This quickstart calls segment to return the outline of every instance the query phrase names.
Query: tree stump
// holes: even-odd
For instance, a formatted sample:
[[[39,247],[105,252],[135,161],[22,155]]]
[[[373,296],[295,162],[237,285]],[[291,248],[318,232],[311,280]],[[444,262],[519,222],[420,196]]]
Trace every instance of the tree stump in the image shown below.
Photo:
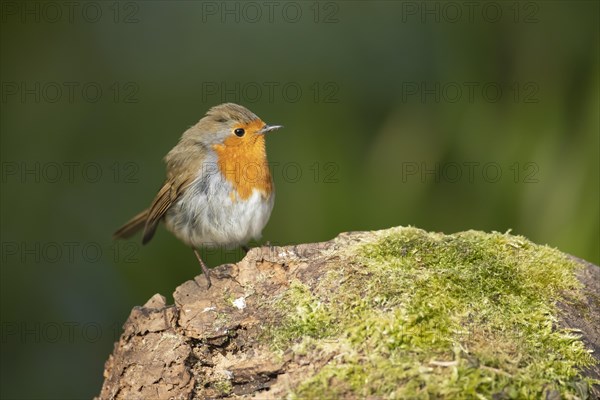
[[[291,246],[253,248],[239,263],[218,266],[212,270],[212,286],[209,290],[203,274],[180,285],[173,294],[175,305],[167,305],[164,297],[156,293],[143,307],[135,307],[123,327],[123,332],[105,366],[104,383],[98,399],[177,399],[232,398],[279,399],[291,394],[293,398],[449,398],[477,393],[495,399],[522,397],[560,398],[567,395],[592,398],[598,395],[600,340],[600,269],[596,266],[514,235],[471,231],[448,235],[401,227],[381,231],[344,233],[328,242]]]

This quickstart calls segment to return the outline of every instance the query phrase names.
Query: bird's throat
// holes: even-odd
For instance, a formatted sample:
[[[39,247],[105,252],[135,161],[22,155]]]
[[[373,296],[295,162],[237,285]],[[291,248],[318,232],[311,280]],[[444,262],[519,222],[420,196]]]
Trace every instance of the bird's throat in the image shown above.
[[[232,200],[247,200],[256,188],[265,197],[269,197],[273,189],[273,185],[266,154],[265,139],[262,133],[241,138],[233,137],[227,138],[222,144],[214,145],[213,148],[217,154],[218,166],[220,171],[226,179],[233,185],[235,192],[231,194]]]

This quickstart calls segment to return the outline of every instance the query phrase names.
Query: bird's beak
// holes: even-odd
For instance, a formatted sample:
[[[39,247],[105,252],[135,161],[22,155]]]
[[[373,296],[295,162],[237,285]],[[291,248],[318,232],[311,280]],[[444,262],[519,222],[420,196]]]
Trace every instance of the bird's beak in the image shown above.
[[[259,133],[263,134],[279,129],[284,127],[280,125],[265,125],[259,132]]]

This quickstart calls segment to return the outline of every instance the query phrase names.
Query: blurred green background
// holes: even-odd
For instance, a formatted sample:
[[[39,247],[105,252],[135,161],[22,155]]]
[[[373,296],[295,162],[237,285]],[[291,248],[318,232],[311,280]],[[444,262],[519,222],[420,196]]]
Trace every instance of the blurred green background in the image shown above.
[[[112,243],[111,232],[149,204],[165,175],[161,160],[186,128],[195,123],[209,107],[228,100],[244,104],[269,123],[286,125],[267,140],[277,192],[276,206],[262,239],[278,245],[329,240],[341,231],[380,229],[403,224],[447,233],[471,229],[508,231],[552,246],[599,264],[599,2],[591,1],[465,3],[365,1],[333,2],[203,2],[179,1],[50,3],[2,1],[1,23],[1,150],[2,172],[1,207],[2,260],[1,273],[1,397],[23,399],[88,398],[99,393],[104,364],[131,308],[158,292],[169,297],[177,286],[200,272],[192,252],[161,227],[150,245],[143,247],[136,241]],[[206,254],[210,266],[240,259],[238,250]]]

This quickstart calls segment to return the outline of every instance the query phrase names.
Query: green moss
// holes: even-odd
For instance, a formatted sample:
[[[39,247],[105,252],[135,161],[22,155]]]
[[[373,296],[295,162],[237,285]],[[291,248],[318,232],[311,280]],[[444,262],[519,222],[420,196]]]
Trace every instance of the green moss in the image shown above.
[[[557,328],[555,303],[567,293],[574,299],[580,286],[573,272],[578,266],[557,250],[534,244],[522,237],[497,233],[465,232],[452,235],[429,233],[413,228],[398,228],[386,232],[375,242],[357,247],[346,263],[331,272],[312,290],[297,282],[276,302],[276,308],[284,313],[283,323],[271,330],[272,345],[280,349],[289,348],[318,355],[326,351],[338,354],[313,377],[297,386],[294,398],[335,398],[350,393],[361,398],[370,395],[394,398],[428,398],[432,397],[463,398],[498,396],[502,398],[540,398],[556,390],[562,398],[586,398],[591,381],[578,373],[580,369],[593,364],[593,359],[577,336],[567,330]]]
[[[328,311],[320,300],[311,294],[309,288],[298,281],[294,281],[283,295],[275,301],[275,308],[285,316],[282,325],[276,327],[270,332],[269,341],[274,347],[281,350],[287,348],[291,342],[300,337],[305,338],[323,338],[329,336],[335,331],[332,319],[332,314]]]
[[[224,379],[225,380],[218,381],[214,383],[214,388],[218,391],[220,395],[228,395],[232,392],[233,388],[231,381]]]

